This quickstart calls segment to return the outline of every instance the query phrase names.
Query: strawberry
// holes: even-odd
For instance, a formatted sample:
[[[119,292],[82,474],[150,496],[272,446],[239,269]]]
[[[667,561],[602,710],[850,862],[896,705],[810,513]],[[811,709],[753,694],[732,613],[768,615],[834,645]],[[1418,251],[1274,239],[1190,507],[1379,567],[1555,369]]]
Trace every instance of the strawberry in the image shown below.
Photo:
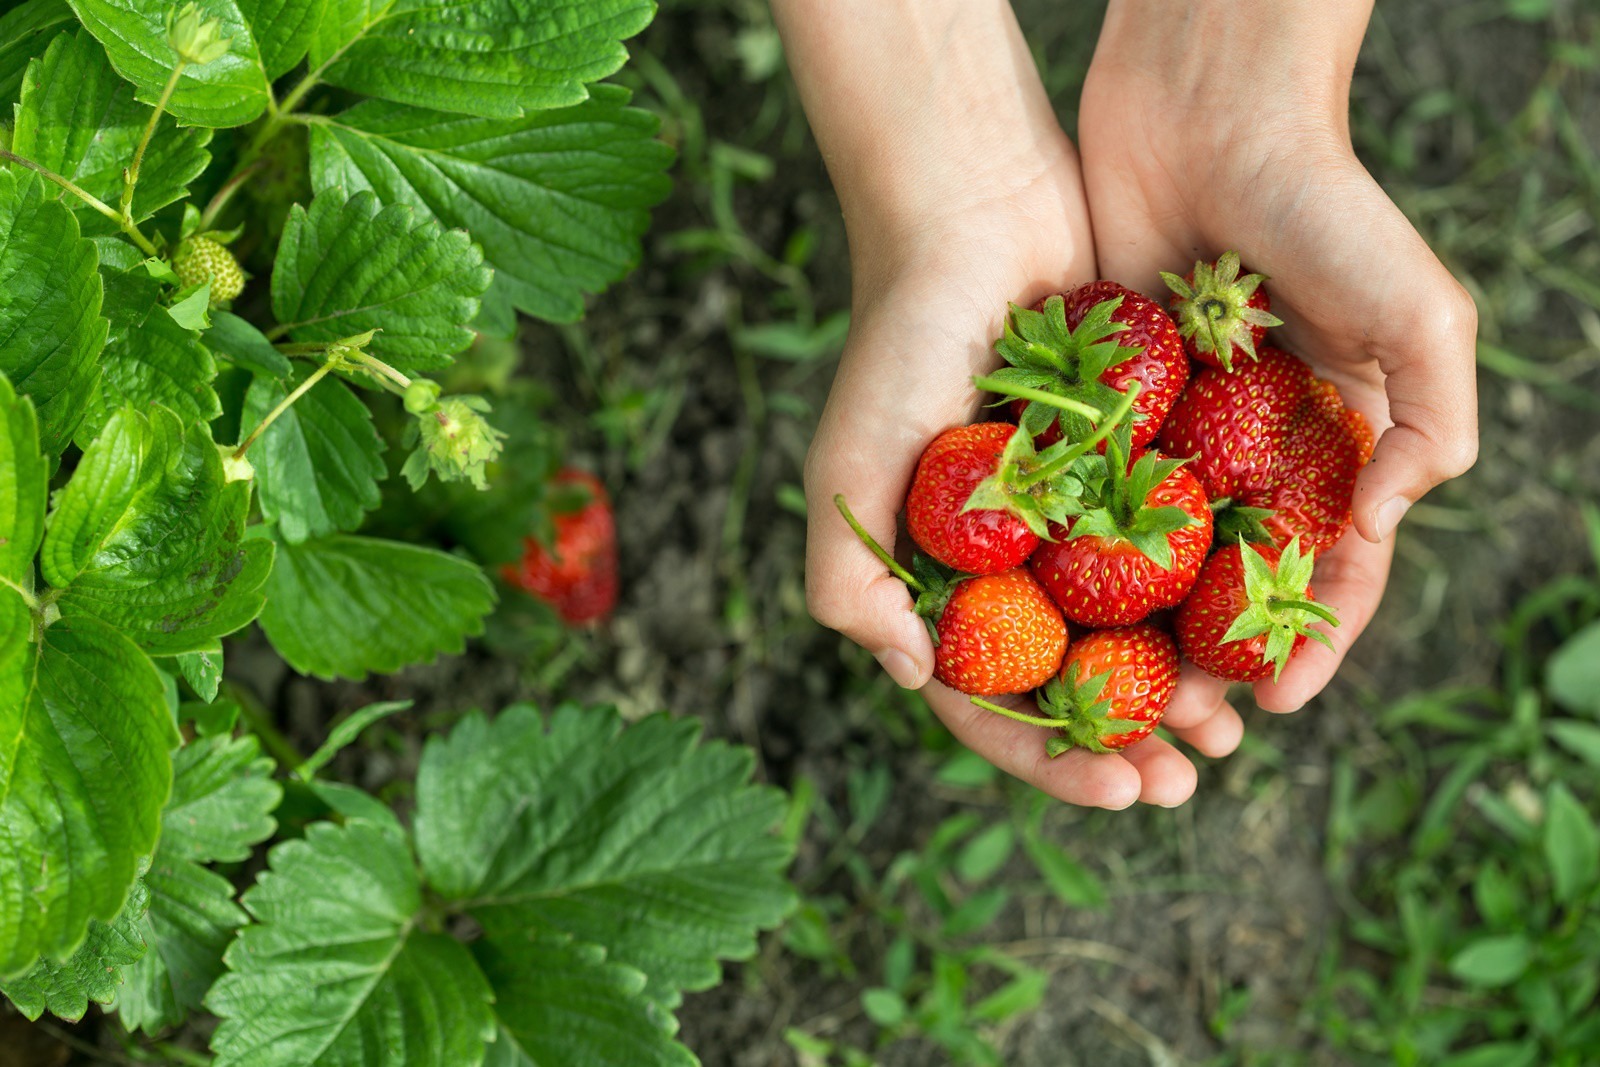
[[[1159,444],[1168,454],[1193,457],[1190,466],[1214,504],[1219,539],[1242,535],[1282,547],[1298,535],[1307,551],[1317,554],[1337,541],[1351,522],[1351,503],[1356,477],[1372,454],[1373,436],[1361,414],[1345,409],[1334,386],[1315,377],[1307,364],[1283,350],[1263,346],[1256,362],[1238,364],[1232,372],[1206,367],[1191,380],[1162,429]]]
[[[246,277],[237,260],[225,246],[209,236],[197,235],[182,242],[172,260],[172,268],[184,289],[210,281],[210,298],[213,308],[225,304],[238,297],[244,289]]]
[[[1279,674],[1309,636],[1332,647],[1327,634],[1310,628],[1317,621],[1339,624],[1331,611],[1316,601],[1310,583],[1315,556],[1302,550],[1296,538],[1281,550],[1271,545],[1251,546],[1242,540],[1219,549],[1207,560],[1191,593],[1178,610],[1175,623],[1182,654],[1210,675],[1233,681],[1256,681]]]
[[[1025,692],[1042,684],[1057,672],[1067,647],[1068,634],[1059,610],[1024,567],[992,574],[975,576],[956,572],[919,553],[913,559],[913,574],[900,565],[858,524],[841,495],[835,497],[836,507],[860,539],[916,594],[916,611],[928,625],[936,647],[934,678],[963,693],[1006,694]]]
[[[1178,461],[1149,450],[1128,464],[1130,431],[1124,424],[1111,436],[1104,462],[1105,473],[1088,492],[1083,514],[1050,531],[1056,539],[1042,544],[1030,561],[1030,568],[1070,621],[1093,627],[1116,627],[1138,622],[1157,610],[1175,605],[1189,592],[1212,541],[1212,516],[1200,483]]]
[[[1162,271],[1162,277],[1174,294],[1169,305],[1190,358],[1229,371],[1234,361],[1242,356],[1254,361],[1269,327],[1281,325],[1283,321],[1270,314],[1270,298],[1262,283],[1267,280],[1263,275],[1246,271],[1242,278],[1240,259],[1237,252],[1227,252],[1214,263],[1198,262],[1186,278]]]
[[[1142,447],[1151,442],[1188,378],[1189,364],[1177,326],[1157,302],[1111,281],[1096,281],[1041,300],[1031,311],[1013,305],[1004,333],[994,347],[1009,366],[994,373],[992,380],[1004,384],[998,391],[1013,398],[1012,407],[1021,425],[1047,445],[1066,437],[1080,439],[1088,435],[1088,423],[1082,416],[1042,403],[1039,394],[1066,398],[1107,412],[1116,406],[1131,382],[1142,386],[1135,406],[1134,447]]]
[[[1109,417],[1091,408],[1106,430],[1080,444],[1063,442],[1037,453],[1031,435],[1008,423],[988,422],[953,428],[937,436],[920,458],[906,502],[908,532],[923,551],[943,565],[968,574],[991,574],[1022,565],[1048,533],[1051,522],[1062,523],[1081,510],[1077,502],[1083,488],[1073,473],[1073,465],[1101,440],[1118,418],[1126,418],[1130,399],[1125,396],[1118,412]]]
[[[508,583],[552,604],[565,622],[576,625],[601,620],[610,615],[618,596],[618,559],[614,515],[603,484],[589,473],[564,468],[553,477],[552,485],[556,490],[553,543],[548,547],[533,536],[525,539],[523,560],[503,568],[502,575]]]

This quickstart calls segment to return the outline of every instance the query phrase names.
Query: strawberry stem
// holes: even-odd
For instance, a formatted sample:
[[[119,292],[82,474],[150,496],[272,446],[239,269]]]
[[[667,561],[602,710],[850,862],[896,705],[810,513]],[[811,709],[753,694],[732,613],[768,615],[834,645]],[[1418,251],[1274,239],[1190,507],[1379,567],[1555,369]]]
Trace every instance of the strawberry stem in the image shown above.
[[[298,400],[321,380],[336,368],[342,361],[340,357],[334,356],[312,373],[282,401],[263,418],[250,434],[237,448],[233,454],[233,460],[243,459],[250,448],[263,433]]]
[[[1292,610],[1305,611],[1334,626],[1340,625],[1338,618],[1332,611],[1323,605],[1309,600],[1293,600],[1274,598],[1268,598],[1267,605],[1269,611],[1286,610]]]
[[[1078,414],[1094,422],[1098,422],[1104,418],[1104,413],[1099,409],[1079,401],[1040,390],[1012,384],[986,376],[974,376],[973,384],[981,390],[1013,398],[1039,402],[1058,409]]]
[[[1130,384],[1117,408],[1108,415],[1099,417],[1096,432],[1090,437],[1069,449],[1050,463],[1018,480],[1023,487],[1035,485],[1052,477],[1096,448],[1111,435],[1129,414],[1140,389],[1140,384],[1136,381]]]
[[[1027,724],[1059,729],[1064,724],[1059,720],[1030,715],[1010,709],[977,696],[972,696],[970,700],[972,704],[983,709],[1013,720]]]
[[[835,505],[845,520],[863,543],[888,567],[891,572],[913,590],[919,594],[925,592],[925,586],[894,559],[861,525],[852,514],[846,502],[844,494],[835,494],[834,501]]]

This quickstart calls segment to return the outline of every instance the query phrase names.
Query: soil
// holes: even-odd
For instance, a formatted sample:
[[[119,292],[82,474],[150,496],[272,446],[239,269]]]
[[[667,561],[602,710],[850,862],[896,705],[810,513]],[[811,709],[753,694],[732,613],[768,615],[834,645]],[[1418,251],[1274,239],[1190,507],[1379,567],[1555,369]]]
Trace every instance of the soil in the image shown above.
[[[1257,745],[1203,768],[1195,801],[1178,811],[1050,812],[1047,831],[1106,880],[1113,897],[1107,912],[1073,911],[1037,894],[1012,905],[984,935],[995,943],[1030,942],[1029,961],[1054,975],[1042,1008],[996,1035],[1003,1062],[1021,1067],[1113,1067],[1202,1061],[1223,1050],[1210,1026],[1225,998],[1249,1000],[1227,1043],[1235,1048],[1298,1049],[1314,1064],[1339,1062],[1299,1020],[1334,907],[1323,876],[1322,840],[1331,754],[1371,743],[1370,709],[1379,701],[1441,681],[1486,681],[1496,657],[1495,623],[1520,594],[1585,554],[1569,491],[1600,493],[1600,439],[1593,414],[1560,406],[1531,386],[1483,377],[1484,456],[1472,474],[1438,494],[1407,528],[1386,606],[1327,695],[1295,717],[1246,716]],[[919,845],[943,818],[975,803],[998,808],[999,794],[959,794],[933,785],[930,759],[886,708],[898,702],[866,657],[804,616],[802,518],[782,503],[798,481],[811,424],[825,396],[832,367],[754,360],[735,351],[727,323],[782,314],[783,290],[747,262],[706,261],[681,251],[683,231],[713,225],[710,182],[684,180],[656,217],[641,271],[599,299],[579,329],[526,328],[526,369],[573,398],[570,428],[580,454],[604,473],[617,504],[626,592],[614,623],[581,643],[558,681],[561,698],[616,704],[631,716],[663,708],[704,717],[708,732],[754,745],[763,779],[785,786],[805,775],[841,811],[849,769],[883,762],[893,771],[894,797],[861,849],[876,864]],[[848,307],[843,231],[824,171],[782,77],[752,85],[740,57],[752,39],[735,3],[669,4],[638,49],[659,59],[701,111],[706,136],[766,151],[777,164],[770,180],[734,186],[732,211],[756,244],[776,253],[802,228],[816,235],[810,276],[819,317]],[[374,699],[413,698],[416,708],[339,758],[337,772],[356,785],[389,791],[415,764],[422,738],[468,709],[555,698],[550,671],[478,644],[466,655],[375,682],[326,685],[288,676],[257,636],[230,648],[229,675],[254,691],[299,746],[314,748],[330,716]],[[728,967],[724,986],[686,999],[682,1037],[708,1067],[794,1065],[783,1028],[827,1017],[831,1035],[869,1049],[875,1031],[855,1007],[870,974],[856,981],[827,977],[817,965],[782,952],[773,937],[756,962]],[[1368,51],[1392,49],[1420,83],[1459,84],[1469,75],[1491,113],[1510,115],[1539,75],[1544,42],[1536,29],[1506,33],[1504,23],[1436,30],[1454,0],[1385,3]],[[1044,0],[1017,3],[1020,19],[1050,53],[1050,82],[1068,122],[1098,13]],[[581,413],[617,395],[639,395],[666,435],[611,449]],[[1413,187],[1451,181],[1464,162],[1448,130],[1424,131]],[[1363,72],[1356,99],[1378,124],[1391,118],[1390,89]],[[935,1046],[904,1042],[880,1053],[884,1067],[944,1063]],[[823,851],[817,828],[802,847],[795,875],[807,885]],[[1571,310],[1553,304],[1546,322],[1551,336],[1581,336]],[[743,382],[755,376],[766,410],[753,408]],[[1557,476],[1529,478],[1557,456]],[[843,881],[811,888],[846,893]],[[1017,859],[1017,880],[1034,877]]]

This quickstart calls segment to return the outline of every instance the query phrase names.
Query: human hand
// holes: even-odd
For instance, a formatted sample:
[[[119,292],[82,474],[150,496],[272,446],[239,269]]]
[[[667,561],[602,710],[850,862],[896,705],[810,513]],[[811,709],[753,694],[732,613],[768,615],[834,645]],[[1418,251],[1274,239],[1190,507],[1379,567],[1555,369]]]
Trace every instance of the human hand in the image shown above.
[[[1314,582],[1317,597],[1340,613],[1331,648],[1309,643],[1277,680],[1256,685],[1256,702],[1271,711],[1294,712],[1322,690],[1375,612],[1384,590],[1394,547],[1393,532],[1407,508],[1432,487],[1467,470],[1476,459],[1475,310],[1471,299],[1357,160],[1348,135],[1348,97],[1351,76],[1372,0],[1330,5],[1323,0],[1271,0],[1249,5],[1213,0],[1174,5],[1156,0],[1112,0],[1083,93],[1079,127],[1086,187],[1102,273],[1153,295],[1164,294],[1158,270],[1183,272],[1196,261],[1236,248],[1249,268],[1271,276],[1272,312],[1284,319],[1285,346],[1307,360],[1381,436],[1354,494],[1355,530],[1319,559]],[[1196,672],[1182,681],[1177,699],[1196,706],[1225,707],[1227,684]]]
[[[1066,802],[1122,809],[1137,800],[1175,806],[1194,792],[1196,770],[1170,743],[1154,737],[1117,756],[1076,751],[1050,760],[1043,731],[974,707],[966,697],[930,679],[935,649],[905,587],[859,542],[832,504],[842,492],[866,530],[886,546],[897,542],[897,517],[922,450],[940,432],[978,417],[981,400],[970,379],[998,366],[993,349],[1009,302],[1026,303],[1097,276],[1075,149],[1057,124],[1008,7],[997,0],[936,0],[917,6],[917,17],[939,16],[930,27],[890,30],[876,20],[913,17],[888,5],[845,5],[830,12],[839,18],[785,22],[788,4],[775,5],[807,107],[841,198],[850,235],[854,293],[850,336],[808,459],[806,481],[809,510],[807,592],[812,615],[871,650],[899,685],[924,688],[931,707],[960,740],[1001,768]],[[1236,746],[1242,727],[1233,711],[1180,699],[1169,710],[1165,725],[1205,755],[1224,755]],[[837,57],[856,42],[893,39],[895,56],[873,55],[865,84],[850,79],[863,69]],[[891,100],[892,119],[863,123],[865,107]],[[817,40],[824,27],[837,27],[838,39]]]

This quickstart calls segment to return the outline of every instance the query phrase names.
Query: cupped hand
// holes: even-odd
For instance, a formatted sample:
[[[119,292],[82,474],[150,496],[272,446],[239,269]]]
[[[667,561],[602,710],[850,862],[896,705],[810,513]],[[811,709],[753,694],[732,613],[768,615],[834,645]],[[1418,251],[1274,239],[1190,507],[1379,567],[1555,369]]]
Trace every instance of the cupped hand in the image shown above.
[[[1256,685],[1256,702],[1271,711],[1295,711],[1323,689],[1376,610],[1387,582],[1396,526],[1408,507],[1437,484],[1465,472],[1477,457],[1474,303],[1356,158],[1348,134],[1348,86],[1371,3],[1346,5],[1277,0],[1248,5],[1205,0],[1175,7],[1155,0],[1113,0],[1082,97],[1079,131],[1086,187],[1102,273],[1153,295],[1164,294],[1158,271],[1183,272],[1196,261],[1237,249],[1248,268],[1269,276],[1273,313],[1285,320],[1278,343],[1306,359],[1380,435],[1372,461],[1359,478],[1354,497],[1354,530],[1318,560],[1313,589],[1341,618],[1329,648],[1309,643],[1277,680]],[[1199,674],[1183,682],[1178,699],[1187,707],[1223,702],[1227,684]]]
[[[996,144],[945,142],[923,171],[901,175],[881,198],[853,196],[836,168],[851,238],[854,292],[851,333],[806,465],[808,507],[807,596],[813,616],[870,650],[899,685],[923,689],[931,706],[956,737],[993,764],[1066,802],[1120,809],[1140,800],[1169,807],[1185,801],[1195,789],[1195,767],[1175,746],[1155,736],[1117,756],[1076,751],[1051,760],[1045,753],[1047,731],[984,711],[932,678],[934,646],[905,586],[858,540],[832,503],[842,493],[863,526],[891,551],[900,539],[897,522],[920,453],[941,431],[981,418],[981,399],[970,379],[1000,365],[993,348],[1010,302],[1027,302],[1096,277],[1091,239],[1075,151],[1052,115],[1025,53],[1021,54],[1028,79],[1016,87],[1026,103],[1027,127],[990,121]],[[1236,747],[1242,728],[1237,715],[1218,699],[1204,705],[1181,696],[1166,720],[1176,735],[1206,755],[1222,756]]]

